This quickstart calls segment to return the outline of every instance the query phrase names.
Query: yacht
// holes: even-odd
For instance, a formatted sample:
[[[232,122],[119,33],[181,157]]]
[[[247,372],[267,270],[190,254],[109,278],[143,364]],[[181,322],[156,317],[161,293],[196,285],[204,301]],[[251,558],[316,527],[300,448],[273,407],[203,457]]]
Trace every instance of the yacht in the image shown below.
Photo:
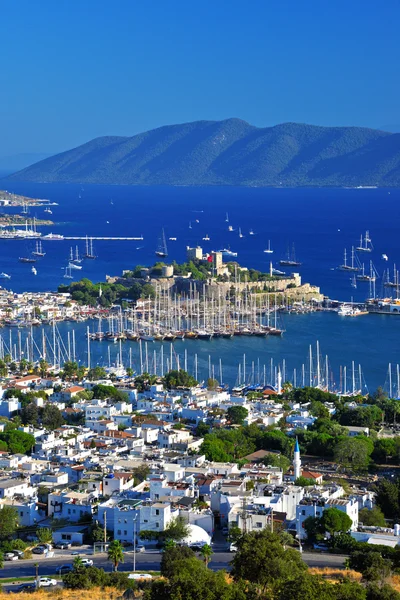
[[[273,254],[271,253],[275,252],[271,249],[270,240],[268,240],[268,245],[267,249],[264,250],[265,253]]]
[[[42,243],[39,239],[36,243],[36,249],[32,253],[33,256],[42,257],[44,257],[46,253],[44,251],[43,253]]]
[[[229,249],[223,249],[218,251],[225,257],[237,257],[238,255],[238,253],[233,251]]]
[[[202,239],[204,240],[202,241],[210,241],[210,238],[207,233]]]
[[[11,279],[11,276],[4,272],[0,273],[0,279]]]
[[[33,266],[32,265],[31,271],[33,275],[37,275],[37,271],[35,267]]]

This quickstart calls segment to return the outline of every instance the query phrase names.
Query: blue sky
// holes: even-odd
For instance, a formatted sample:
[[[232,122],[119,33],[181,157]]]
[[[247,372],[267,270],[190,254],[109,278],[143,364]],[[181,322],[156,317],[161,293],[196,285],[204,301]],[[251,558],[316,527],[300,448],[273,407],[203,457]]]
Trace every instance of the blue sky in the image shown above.
[[[304,122],[323,125],[355,125],[375,127],[400,123],[400,43],[398,35],[400,4],[397,0],[378,2],[371,0],[113,0],[2,0],[0,4],[1,32],[0,70],[0,135],[3,143],[0,156],[24,152],[58,152],[102,135],[129,135],[166,124],[202,119],[222,119],[235,116],[259,126],[268,126],[287,121]]]

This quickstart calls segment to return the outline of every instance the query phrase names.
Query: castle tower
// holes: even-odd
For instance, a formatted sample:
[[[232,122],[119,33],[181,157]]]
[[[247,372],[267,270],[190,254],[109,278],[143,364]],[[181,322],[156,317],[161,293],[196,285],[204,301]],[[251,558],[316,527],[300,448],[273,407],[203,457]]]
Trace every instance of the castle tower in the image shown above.
[[[298,440],[296,437],[296,442],[294,452],[294,458],[293,462],[294,472],[294,480],[295,480],[301,476],[301,465],[300,450]]]

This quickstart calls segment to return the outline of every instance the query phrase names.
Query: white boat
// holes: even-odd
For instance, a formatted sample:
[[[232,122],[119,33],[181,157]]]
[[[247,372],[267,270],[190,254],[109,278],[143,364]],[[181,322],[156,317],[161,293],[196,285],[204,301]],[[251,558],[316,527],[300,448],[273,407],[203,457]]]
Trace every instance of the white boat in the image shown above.
[[[239,238],[243,238],[244,236],[241,231],[241,229],[239,226]]]
[[[251,228],[249,231],[249,235],[254,235],[254,232]]]
[[[68,263],[68,268],[70,269],[81,270],[83,266],[75,264],[71,262]]]
[[[39,257],[44,257],[46,253],[44,251],[43,253],[42,243],[39,239],[36,243],[36,250],[32,252],[32,255]]]
[[[285,274],[286,273],[282,271],[274,268],[272,266],[271,271],[273,275],[277,275],[284,276]]]
[[[270,240],[268,240],[268,248],[264,250],[265,253],[272,254],[274,252],[271,248],[270,244]]]
[[[362,234],[361,233],[360,240],[360,245],[356,247],[356,251],[361,252],[371,252],[373,248],[372,243],[372,242],[369,235],[369,231],[366,231],[364,239]]]
[[[73,254],[73,250],[71,246],[69,262],[76,264],[78,264],[82,263],[82,260],[79,255],[78,246],[76,246],[75,251],[75,257]]]
[[[339,308],[338,313],[339,316],[353,317],[368,314],[368,311],[362,310],[361,309],[350,304],[344,304]]]
[[[382,254],[381,258],[383,259],[381,260],[388,261],[388,256],[386,254]]]
[[[42,239],[50,240],[55,241],[59,241],[64,240],[64,236],[59,234],[56,234],[50,233],[43,236],[42,235]]]
[[[64,278],[69,279],[73,279],[72,272],[71,274],[71,269],[70,267],[66,267],[65,271]]]
[[[4,272],[0,273],[0,279],[11,279],[11,276]]]
[[[226,217],[225,221],[228,222],[229,222],[229,218],[228,213],[226,213]]]
[[[44,212],[50,214],[52,214],[52,210],[49,208],[45,208]]]
[[[234,230],[232,225],[229,225],[228,227],[228,231],[233,232]]]
[[[237,257],[238,255],[238,253],[230,250],[231,249],[223,249],[218,251],[225,257]]]
[[[192,225],[190,221],[189,224],[189,229],[192,229]]]
[[[210,241],[210,238],[207,233],[202,239],[204,240],[202,241]]]
[[[164,229],[162,229],[160,237],[158,241],[158,245],[156,250],[155,252],[156,256],[162,257],[166,257],[168,256],[168,252],[166,242]]]
[[[175,237],[169,237],[169,241],[177,241],[177,238]]]
[[[32,265],[31,271],[33,275],[37,275],[37,271],[35,267],[33,266]]]

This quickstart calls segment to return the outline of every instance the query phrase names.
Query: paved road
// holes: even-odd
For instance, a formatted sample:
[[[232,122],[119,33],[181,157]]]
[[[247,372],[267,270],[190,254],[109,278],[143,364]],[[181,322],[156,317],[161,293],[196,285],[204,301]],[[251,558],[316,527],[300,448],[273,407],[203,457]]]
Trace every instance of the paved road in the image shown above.
[[[35,562],[39,563],[39,576],[53,575],[57,574],[57,569],[64,564],[71,564],[76,556],[67,555],[63,555],[50,558],[39,557],[35,559],[9,562],[4,562],[4,567],[1,571],[1,578],[35,576]],[[308,565],[314,567],[323,567],[328,566],[336,568],[343,568],[345,557],[336,555],[332,555],[325,553],[303,553],[303,558]],[[161,553],[155,552],[146,552],[136,554],[136,570],[141,571],[160,570]],[[215,552],[210,563],[210,568],[215,570],[224,569],[229,569],[229,564],[234,554],[227,552]],[[106,571],[112,571],[112,566],[105,554],[100,554],[92,557],[95,566],[103,568]],[[125,552],[125,562],[118,567],[120,571],[133,571],[133,553]]]

